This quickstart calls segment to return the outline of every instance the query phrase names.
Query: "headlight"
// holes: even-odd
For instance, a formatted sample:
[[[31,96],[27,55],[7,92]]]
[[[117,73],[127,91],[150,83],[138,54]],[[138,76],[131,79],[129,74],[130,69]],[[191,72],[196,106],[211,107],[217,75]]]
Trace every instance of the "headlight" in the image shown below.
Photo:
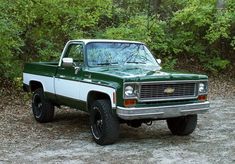
[[[128,97],[133,95],[134,94],[134,90],[132,86],[127,86],[125,87],[125,91],[124,91],[126,96],[128,96]]]
[[[199,94],[202,93],[206,93],[207,91],[207,82],[200,82],[198,88]]]
[[[138,87],[136,84],[126,84],[124,87],[124,98],[136,98],[137,97]]]
[[[199,92],[204,92],[205,90],[205,84],[203,83],[199,83]]]

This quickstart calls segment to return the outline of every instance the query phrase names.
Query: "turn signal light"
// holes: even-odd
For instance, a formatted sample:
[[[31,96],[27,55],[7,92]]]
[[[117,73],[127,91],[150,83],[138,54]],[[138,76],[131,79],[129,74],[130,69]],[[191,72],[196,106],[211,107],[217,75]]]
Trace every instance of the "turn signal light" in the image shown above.
[[[125,107],[134,106],[136,104],[136,100],[134,99],[126,99],[128,100],[124,100],[124,105]]]
[[[200,95],[199,97],[198,95],[198,100],[201,101],[206,101],[207,100],[207,96],[205,95]]]

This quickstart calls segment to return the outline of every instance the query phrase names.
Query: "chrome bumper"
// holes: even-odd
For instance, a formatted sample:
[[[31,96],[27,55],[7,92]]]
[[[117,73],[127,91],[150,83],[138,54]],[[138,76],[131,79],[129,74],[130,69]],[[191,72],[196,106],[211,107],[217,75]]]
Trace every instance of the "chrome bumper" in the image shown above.
[[[123,119],[125,120],[144,119],[163,119],[172,117],[176,117],[194,114],[200,114],[204,113],[209,110],[210,103],[207,100],[206,102],[196,103],[180,105],[165,106],[153,107],[139,107],[141,108],[136,107],[130,108],[120,107],[118,106],[116,111],[118,116]]]

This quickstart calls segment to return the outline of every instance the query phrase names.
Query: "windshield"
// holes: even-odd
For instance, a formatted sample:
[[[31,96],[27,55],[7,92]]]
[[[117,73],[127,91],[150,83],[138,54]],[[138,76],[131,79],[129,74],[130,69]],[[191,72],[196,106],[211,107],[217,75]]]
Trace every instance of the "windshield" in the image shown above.
[[[145,45],[136,43],[117,43],[119,42],[111,43],[107,43],[101,42],[103,43],[91,43],[87,44],[87,49],[86,47],[87,53],[87,58],[88,66],[94,67],[99,66],[117,65],[118,66],[122,65],[127,66],[149,66],[160,67],[154,58],[151,53],[146,47]]]

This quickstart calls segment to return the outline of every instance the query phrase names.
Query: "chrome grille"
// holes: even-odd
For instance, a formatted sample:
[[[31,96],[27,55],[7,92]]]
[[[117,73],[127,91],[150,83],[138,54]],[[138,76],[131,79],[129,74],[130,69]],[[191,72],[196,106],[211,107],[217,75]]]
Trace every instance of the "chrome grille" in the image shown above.
[[[196,96],[196,83],[192,83],[176,83],[152,84],[141,84],[140,88],[140,92],[139,96],[140,100],[149,100],[156,99],[156,101],[162,100],[173,99],[184,99],[191,98]],[[167,90],[169,91],[168,94],[167,92]],[[171,92],[173,93],[169,93],[170,92]],[[173,90],[175,91],[171,91]],[[172,90],[170,91],[169,90]]]

